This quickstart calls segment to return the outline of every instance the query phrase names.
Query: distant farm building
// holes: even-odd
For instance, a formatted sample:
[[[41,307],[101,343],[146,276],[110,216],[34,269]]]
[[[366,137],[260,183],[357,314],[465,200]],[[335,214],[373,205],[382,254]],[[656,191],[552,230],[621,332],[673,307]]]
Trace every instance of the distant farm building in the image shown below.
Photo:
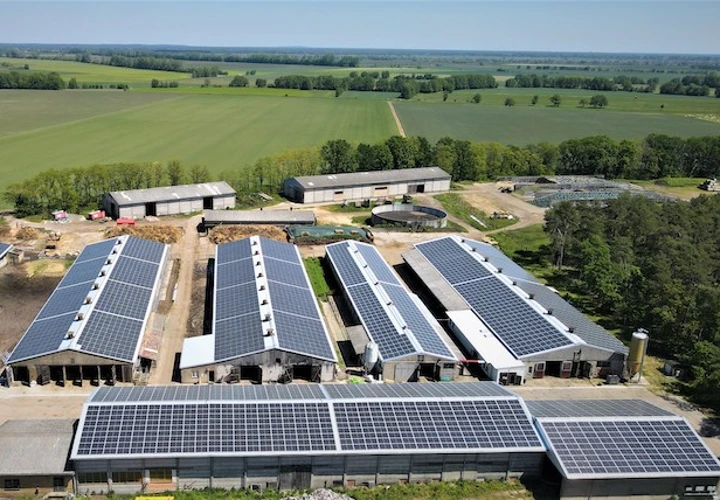
[[[491,245],[455,236],[449,236],[416,244],[414,250],[402,255],[406,262],[448,313],[452,329],[470,356],[478,360],[488,376],[501,383],[520,384],[527,378],[540,378],[546,375],[562,377],[604,377],[612,374],[623,375],[628,350],[621,342],[592,321],[557,294]],[[467,314],[457,314],[461,311],[471,311],[478,318],[474,320]]]
[[[103,207],[106,213],[114,219],[123,218],[139,219],[148,216],[162,216],[184,214],[201,211],[205,209],[216,210],[234,208],[236,201],[236,192],[224,181],[199,184],[162,187],[105,193],[103,199]]]
[[[185,339],[180,361],[181,379],[185,383],[236,382],[242,379],[258,382],[288,382],[296,378],[317,382],[334,380],[336,358],[335,351],[298,250],[293,244],[279,242],[258,236],[254,236],[239,241],[218,245],[212,273],[213,289],[212,320],[212,334]]]
[[[61,383],[71,382],[81,384],[85,380],[97,383],[118,381],[131,382],[143,366],[142,359],[152,359],[152,355],[143,352],[143,340],[153,311],[158,301],[169,252],[169,246],[129,236],[122,236],[86,246],[82,251],[16,346],[7,360],[11,380],[32,384]]]
[[[340,285],[347,304],[352,312],[354,323],[363,326],[348,329],[348,333],[355,352],[361,359],[367,372],[390,381],[401,382],[416,381],[420,376],[436,380],[448,381],[455,379],[458,360],[449,338],[430,312],[417,296],[408,291],[374,246],[354,241],[344,241],[326,246],[327,256],[337,281]]]
[[[202,225],[205,230],[221,225],[275,225],[279,226],[296,225],[315,225],[316,219],[313,210],[206,210],[203,212]]]
[[[8,254],[13,248],[13,246],[9,244],[3,243],[0,242],[0,268],[5,267],[3,266],[7,265],[8,259]]]
[[[407,194],[444,192],[450,189],[451,176],[441,169],[434,167],[428,168],[412,168],[408,169],[323,175],[290,178],[285,180],[283,192],[288,199],[300,203],[340,202],[352,200],[378,199],[391,198]]]

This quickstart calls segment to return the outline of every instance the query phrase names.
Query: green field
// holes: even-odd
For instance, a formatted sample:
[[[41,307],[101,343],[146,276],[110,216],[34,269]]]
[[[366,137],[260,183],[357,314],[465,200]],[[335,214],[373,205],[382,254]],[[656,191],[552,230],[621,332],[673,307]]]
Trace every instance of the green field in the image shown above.
[[[249,165],[260,157],[272,155],[287,149],[320,145],[330,139],[342,138],[355,142],[378,142],[397,132],[387,104],[380,100],[325,99],[212,95],[179,95],[175,98],[125,110],[102,114],[70,123],[46,127],[0,138],[0,189],[46,169],[125,161],[143,161],[179,159],[186,164],[198,163],[208,165],[213,173]],[[0,118],[0,130],[6,130],[14,118],[3,114]],[[34,118],[39,126],[43,123],[42,113],[36,110]],[[22,115],[22,108],[15,108],[15,115]],[[67,90],[58,95],[73,94]]]
[[[411,136],[423,136],[434,142],[445,136],[472,141],[497,141],[507,144],[523,145],[545,141],[558,142],[568,139],[604,134],[614,138],[643,138],[652,132],[686,137],[720,134],[720,125],[679,115],[623,112],[588,109],[556,109],[545,107],[518,107],[508,108],[499,106],[464,104],[437,104],[410,102],[396,102],[395,108],[407,134]]]

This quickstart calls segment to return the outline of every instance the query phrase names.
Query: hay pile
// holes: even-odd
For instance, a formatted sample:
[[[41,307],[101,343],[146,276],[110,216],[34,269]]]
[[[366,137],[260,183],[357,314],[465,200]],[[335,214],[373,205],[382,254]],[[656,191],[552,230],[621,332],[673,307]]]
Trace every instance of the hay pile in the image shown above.
[[[210,241],[216,244],[226,243],[242,239],[256,235],[283,242],[287,242],[287,234],[280,228],[275,226],[265,225],[260,226],[244,225],[232,225],[230,226],[218,226],[212,229],[208,235]]]
[[[39,230],[32,227],[27,226],[23,227],[16,232],[15,237],[16,239],[25,241],[32,240],[36,240],[42,236],[42,232]]]
[[[110,238],[122,235],[129,235],[161,243],[168,244],[176,243],[181,238],[183,233],[182,229],[171,225],[154,225],[130,226],[119,226],[108,228],[105,232],[106,237]]]

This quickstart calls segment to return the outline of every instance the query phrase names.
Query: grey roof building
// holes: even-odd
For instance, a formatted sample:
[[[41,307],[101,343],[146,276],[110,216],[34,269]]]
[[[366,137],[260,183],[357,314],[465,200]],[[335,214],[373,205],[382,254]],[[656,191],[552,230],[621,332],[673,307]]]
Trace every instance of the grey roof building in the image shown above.
[[[158,216],[184,214],[201,211],[205,209],[223,209],[235,207],[236,192],[226,181],[220,181],[198,184],[172,186],[105,193],[103,197],[103,207],[109,217],[116,218],[142,218],[146,216]]]
[[[205,229],[210,229],[219,225],[241,225],[245,224],[252,225],[277,225],[282,226],[298,224],[299,225],[313,225],[317,222],[313,210],[264,210],[204,210],[202,222]]]
[[[441,192],[450,190],[451,175],[436,166],[426,168],[419,168],[309,176],[285,179],[283,192],[288,199],[301,203],[314,203],[382,198],[400,196],[407,194]]]

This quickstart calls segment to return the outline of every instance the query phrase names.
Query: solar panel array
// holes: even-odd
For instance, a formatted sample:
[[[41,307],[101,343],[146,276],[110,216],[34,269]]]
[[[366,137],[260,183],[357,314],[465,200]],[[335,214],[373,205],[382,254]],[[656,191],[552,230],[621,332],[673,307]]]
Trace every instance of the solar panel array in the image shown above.
[[[152,302],[152,297],[166,246],[161,244],[132,237],[121,237],[87,245],[70,268],[14,350],[9,361],[16,362],[58,351],[76,320],[77,314],[86,304],[96,282],[104,284],[94,302],[75,344],[67,347],[80,351],[126,361],[132,361],[144,327],[144,321]],[[107,276],[100,276],[104,267],[107,271]],[[111,268],[108,262],[115,262]]]
[[[671,413],[643,400],[630,399],[626,400],[545,400],[527,401],[526,403],[532,415],[537,418],[552,417],[562,418],[567,417],[600,417],[625,416],[629,417],[636,416],[669,416]]]
[[[671,476],[687,477],[720,476],[720,463],[685,420],[678,417],[575,418],[569,419],[539,419],[537,424],[549,445],[551,457],[559,466],[563,475],[569,479],[622,478],[659,478]]]
[[[0,258],[1,258],[8,252],[12,245],[0,242]]]
[[[490,264],[497,269],[501,269],[503,274],[511,278],[519,280],[523,280],[531,282],[538,282],[537,278],[532,275],[505,255],[502,251],[492,245],[467,239],[462,241],[471,248],[478,254],[484,258]]]
[[[418,244],[414,246],[445,279],[476,313],[506,347],[518,358],[570,346],[576,344],[559,327],[554,325],[538,310],[513,290],[511,286],[500,279],[498,273],[491,271],[480,259],[475,257],[451,236],[439,239]],[[471,241],[464,240],[469,245]],[[494,260],[499,260],[496,254]]]
[[[454,359],[455,357],[430,320],[430,313],[414,301],[387,263],[372,245],[356,242],[342,242],[326,246],[326,251],[332,265],[351,303],[370,338],[378,345],[380,355],[383,360],[390,360],[420,354],[427,354],[447,359]]]
[[[258,279],[267,284],[274,330],[270,343],[279,348],[318,358],[335,361],[335,354],[318,309],[315,297],[306,274],[300,257],[294,245],[259,237],[254,244],[251,238],[220,245],[217,249],[216,262],[214,331],[215,341],[214,361],[227,360],[259,352],[270,348],[266,342],[261,307],[261,285]]]
[[[72,454],[73,459],[141,456],[146,457],[228,453],[242,455],[262,455],[353,452],[399,453],[411,450],[447,452],[543,452],[544,448],[519,397],[489,382],[458,384],[446,383],[427,388],[419,384],[369,385],[357,392],[356,387],[335,385],[293,386],[239,386],[111,387],[98,389],[85,405]]]

